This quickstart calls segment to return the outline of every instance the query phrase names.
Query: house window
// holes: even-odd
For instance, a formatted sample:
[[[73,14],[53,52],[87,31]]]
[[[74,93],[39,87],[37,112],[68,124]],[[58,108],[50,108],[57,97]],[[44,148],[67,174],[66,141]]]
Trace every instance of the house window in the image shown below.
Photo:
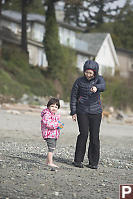
[[[27,23],[27,31],[28,33],[31,32],[31,27],[29,23]]]
[[[17,33],[17,25],[15,23],[11,23],[10,26],[11,31],[15,33],[16,35]]]
[[[42,42],[43,41],[44,33],[44,27],[42,25],[36,24],[34,26],[33,33],[34,31],[33,35],[33,39],[34,39],[39,42]]]
[[[43,50],[40,50],[39,52],[38,61],[38,65],[43,67],[47,67],[48,63],[47,62],[46,56]]]

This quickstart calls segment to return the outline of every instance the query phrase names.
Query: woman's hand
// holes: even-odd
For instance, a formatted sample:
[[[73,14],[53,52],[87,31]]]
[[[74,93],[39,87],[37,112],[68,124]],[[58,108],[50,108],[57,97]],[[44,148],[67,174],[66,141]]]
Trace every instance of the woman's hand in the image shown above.
[[[96,93],[97,91],[97,89],[94,85],[90,90],[91,92]]]
[[[77,114],[73,114],[75,115],[72,115],[72,120],[75,121],[77,120]]]

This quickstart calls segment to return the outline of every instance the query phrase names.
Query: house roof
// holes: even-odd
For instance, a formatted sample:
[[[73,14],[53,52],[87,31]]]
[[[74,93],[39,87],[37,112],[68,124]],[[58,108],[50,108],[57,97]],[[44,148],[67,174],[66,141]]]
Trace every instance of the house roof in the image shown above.
[[[21,23],[21,13],[16,11],[8,10],[3,10],[2,12],[2,16],[14,21],[18,23]],[[31,13],[27,15],[27,21],[30,22],[37,22],[43,24],[45,23],[45,16],[37,14]],[[58,23],[59,25],[68,29],[82,32],[84,31],[84,29],[79,27],[73,26],[64,22],[58,21]]]
[[[86,53],[93,56],[96,56],[101,46],[102,46],[103,42],[108,34],[109,33],[77,33],[76,36],[77,40],[76,45],[76,49],[77,49],[83,52],[84,53]]]
[[[19,23],[21,22],[21,14],[20,13],[16,11],[6,10],[2,10],[2,17],[4,17]]]
[[[8,10],[3,10],[2,12],[2,16],[5,17],[6,17],[13,20],[14,21],[18,21],[16,22],[21,23],[21,13],[16,11]],[[37,21],[41,23],[44,23],[45,21],[45,17],[43,15],[35,14],[28,14],[27,17],[27,21]]]
[[[131,50],[120,48],[116,48],[117,53],[118,52],[122,52],[130,55],[133,55],[133,50]]]

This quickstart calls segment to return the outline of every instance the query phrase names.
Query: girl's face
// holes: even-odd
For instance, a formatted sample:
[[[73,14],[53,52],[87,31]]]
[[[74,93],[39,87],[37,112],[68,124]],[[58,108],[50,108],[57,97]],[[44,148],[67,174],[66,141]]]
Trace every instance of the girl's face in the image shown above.
[[[51,113],[55,114],[57,112],[58,108],[59,107],[55,104],[53,104],[49,106],[49,111],[50,109]]]

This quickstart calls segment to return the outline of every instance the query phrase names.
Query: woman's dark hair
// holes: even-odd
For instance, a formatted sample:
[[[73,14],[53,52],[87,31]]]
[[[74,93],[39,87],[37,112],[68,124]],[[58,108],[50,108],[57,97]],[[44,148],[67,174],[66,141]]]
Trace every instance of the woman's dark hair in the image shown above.
[[[60,104],[59,99],[55,98],[52,98],[48,101],[47,106],[48,107],[53,104],[56,104],[58,106],[58,110],[60,108]]]

